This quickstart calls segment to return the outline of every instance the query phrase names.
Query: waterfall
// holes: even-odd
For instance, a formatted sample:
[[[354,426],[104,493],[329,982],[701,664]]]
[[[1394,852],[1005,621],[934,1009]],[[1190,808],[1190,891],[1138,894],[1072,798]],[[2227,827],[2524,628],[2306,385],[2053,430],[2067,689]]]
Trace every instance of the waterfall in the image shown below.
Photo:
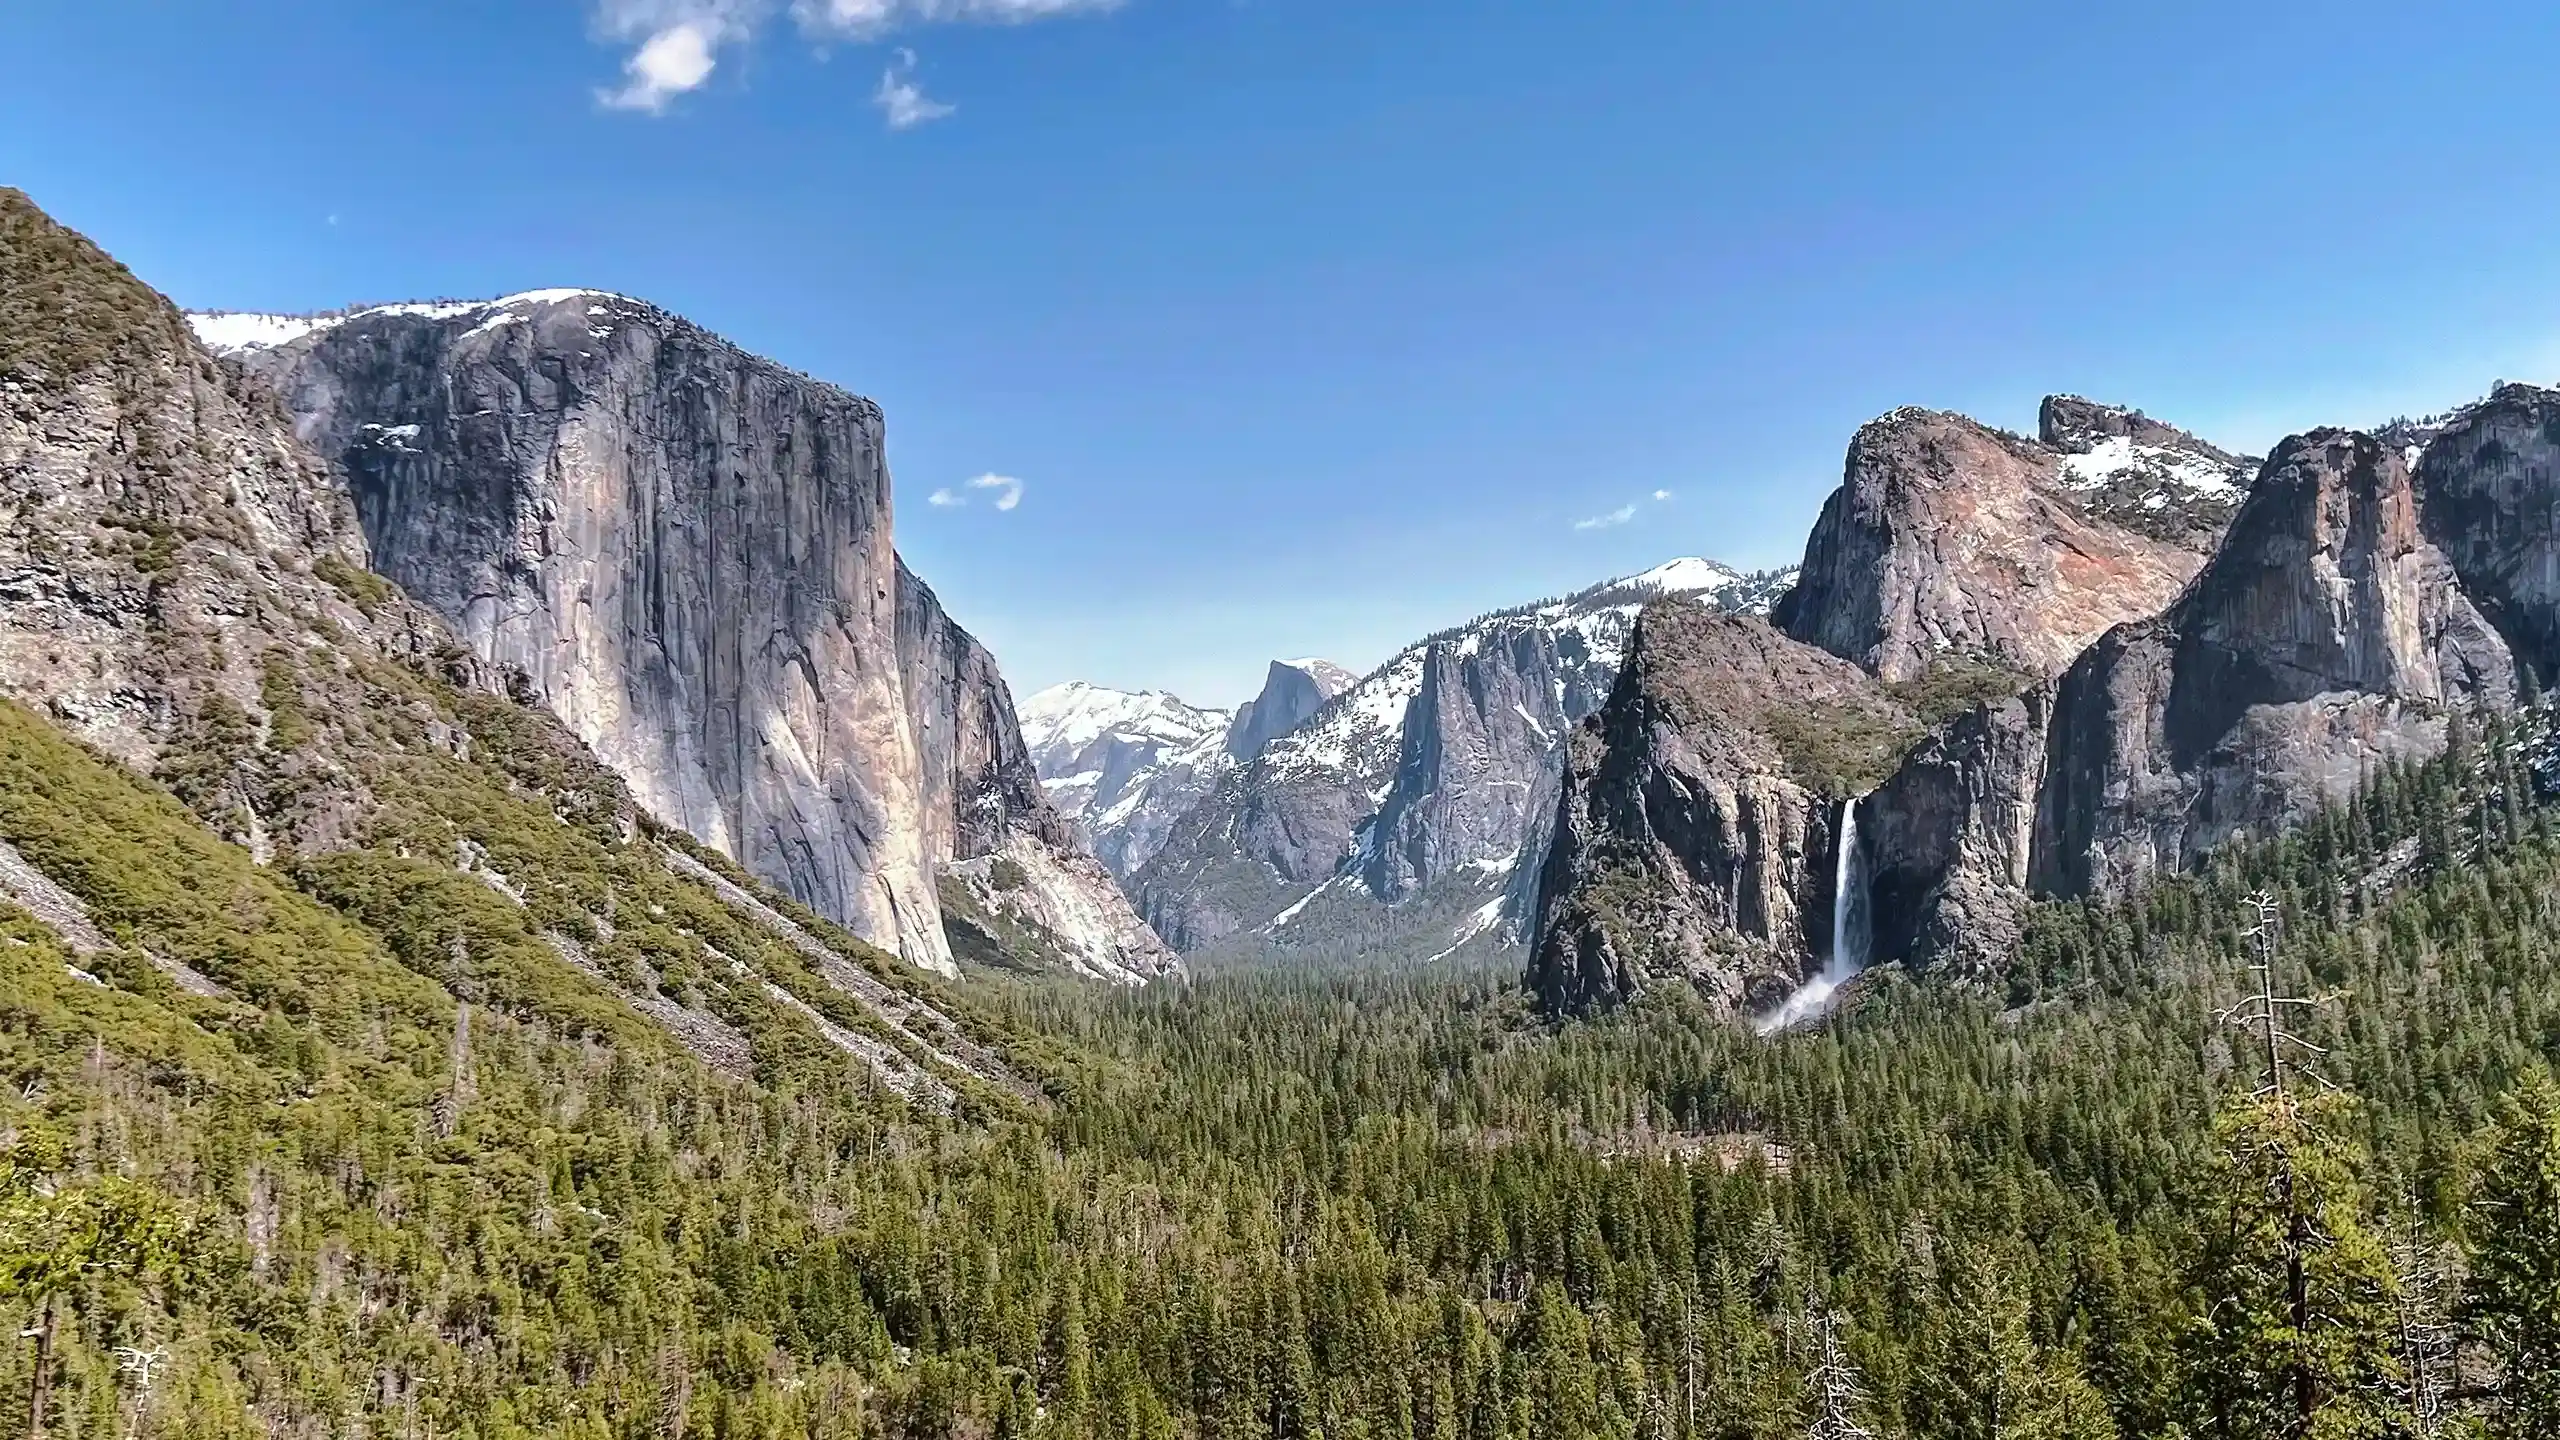
[[[1766,1036],[1825,1014],[1837,989],[1864,971],[1872,942],[1867,856],[1857,827],[1856,796],[1843,802],[1837,841],[1830,949],[1822,971],[1806,982],[1779,1007],[1756,1024],[1757,1032]]]
[[[1844,983],[1865,969],[1870,949],[1871,924],[1866,857],[1857,824],[1857,801],[1854,796],[1844,802],[1836,857],[1831,953],[1824,973],[1836,984]]]

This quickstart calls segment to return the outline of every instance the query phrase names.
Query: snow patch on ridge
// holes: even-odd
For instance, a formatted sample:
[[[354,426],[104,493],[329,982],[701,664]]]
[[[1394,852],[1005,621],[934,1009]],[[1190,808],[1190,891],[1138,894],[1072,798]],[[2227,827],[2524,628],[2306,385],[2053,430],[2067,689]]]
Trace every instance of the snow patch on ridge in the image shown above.
[[[356,320],[392,316],[446,319],[482,316],[473,335],[523,318],[523,312],[537,307],[576,300],[631,303],[627,297],[596,289],[552,288],[526,291],[490,300],[411,302],[358,308],[332,313],[292,315],[249,312],[189,311],[186,318],[201,344],[216,354],[231,355],[276,348]],[[605,305],[591,305],[587,312],[590,316],[611,313]]]
[[[2130,475],[2156,476],[2195,496],[2237,501],[2245,487],[2243,474],[2206,456],[2182,449],[2139,444],[2127,435],[2104,438],[2086,452],[2064,456],[2058,474],[2067,489],[2084,492],[2104,488]]]

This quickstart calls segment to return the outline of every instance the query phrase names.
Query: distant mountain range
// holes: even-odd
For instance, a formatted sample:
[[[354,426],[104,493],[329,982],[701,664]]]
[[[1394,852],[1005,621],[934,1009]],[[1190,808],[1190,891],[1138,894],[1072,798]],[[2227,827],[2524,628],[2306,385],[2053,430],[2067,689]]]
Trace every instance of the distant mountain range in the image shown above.
[[[1364,677],[1313,659],[1273,663],[1260,696],[1232,715],[1156,693],[1135,694],[1070,683],[1035,696],[1023,706],[1024,735],[1054,802],[1081,823],[1160,933],[1184,950],[1440,954],[1481,937],[1487,945],[1513,938],[1528,898],[1504,901],[1535,868],[1566,731],[1605,699],[1636,613],[1651,600],[1676,596],[1721,610],[1763,613],[1793,572],[1746,575],[1703,559],[1681,559],[1572,594],[1492,613],[1416,642]]]

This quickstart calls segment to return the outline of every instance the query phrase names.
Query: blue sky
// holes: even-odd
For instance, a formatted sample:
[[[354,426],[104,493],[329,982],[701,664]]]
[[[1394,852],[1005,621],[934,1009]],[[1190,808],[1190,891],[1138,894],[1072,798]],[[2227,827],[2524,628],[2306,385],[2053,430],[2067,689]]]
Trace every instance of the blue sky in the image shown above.
[[[1358,667],[1465,615],[1695,553],[1753,566],[1792,560],[1860,419],[1911,402],[2023,427],[2051,389],[2131,402],[2229,444],[2258,448],[2290,429],[2444,407],[2502,378],[2560,378],[2559,14],[2550,6],[2323,4],[1970,5],[1318,0],[636,0],[239,1],[27,0],[0,10],[0,183],[19,184],[188,306],[303,309],[583,284],[645,296],[886,406],[902,548],[1027,690],[1072,676],[1232,702],[1276,655],[1326,654]]]

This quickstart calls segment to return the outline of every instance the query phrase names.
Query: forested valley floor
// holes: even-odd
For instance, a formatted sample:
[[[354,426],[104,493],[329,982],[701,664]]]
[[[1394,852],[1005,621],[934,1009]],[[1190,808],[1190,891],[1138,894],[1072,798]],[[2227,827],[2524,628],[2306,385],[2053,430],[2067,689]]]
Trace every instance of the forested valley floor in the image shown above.
[[[1673,993],[1593,1023],[1540,1024],[1507,971],[1253,969],[1130,993],[986,978],[934,996],[1042,1084],[1039,1098],[969,1087],[944,1108],[891,1095],[744,992],[718,1003],[754,1049],[745,1075],[704,1066],[535,941],[538,919],[445,864],[378,850],[262,870],[161,794],[11,708],[0,709],[0,838],[79,896],[110,946],[74,956],[55,926],[0,904],[0,1323],[0,1421],[60,1435],[1332,1437],[2149,1437],[2560,1436],[2560,985],[2560,819],[2546,801],[2544,720],[2479,722],[2442,761],[2377,774],[2350,805],[2126,903],[2044,906],[2006,975],[1868,977],[1845,1015],[1769,1042]],[[704,993],[665,956],[754,953],[757,939],[626,856],[648,841],[475,801],[446,817],[573,900],[585,875],[660,888],[594,943],[645,947],[668,994]]]

